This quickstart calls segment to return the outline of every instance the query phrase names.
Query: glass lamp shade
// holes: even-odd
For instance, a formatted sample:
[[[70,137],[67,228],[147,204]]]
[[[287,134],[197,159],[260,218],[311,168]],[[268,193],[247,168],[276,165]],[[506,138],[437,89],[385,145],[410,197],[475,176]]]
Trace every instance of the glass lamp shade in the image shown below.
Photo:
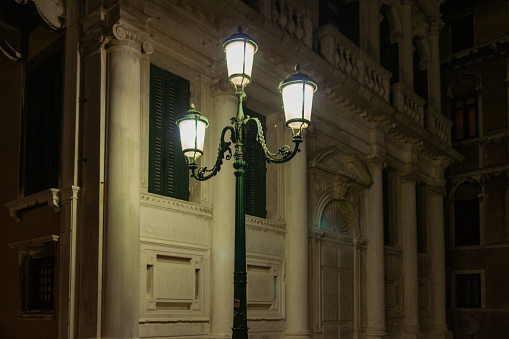
[[[251,80],[252,69],[253,65],[254,55],[257,51],[258,48],[256,43],[246,34],[241,32],[243,31],[239,27],[239,32],[234,34],[224,42],[223,46],[226,56],[229,81],[236,86],[243,86],[248,84]]]
[[[317,87],[316,83],[308,76],[300,72],[298,64],[296,67],[296,72],[290,75],[280,83],[279,88],[282,95],[284,111],[285,113],[286,125],[293,129],[301,130],[309,125],[311,118],[312,105],[314,92],[316,91]]]
[[[190,163],[194,163],[198,157],[200,157],[203,153],[205,131],[208,126],[208,121],[200,112],[195,110],[193,105],[191,105],[191,109],[186,112],[183,117],[176,122],[179,128],[182,148],[184,155],[189,159]]]

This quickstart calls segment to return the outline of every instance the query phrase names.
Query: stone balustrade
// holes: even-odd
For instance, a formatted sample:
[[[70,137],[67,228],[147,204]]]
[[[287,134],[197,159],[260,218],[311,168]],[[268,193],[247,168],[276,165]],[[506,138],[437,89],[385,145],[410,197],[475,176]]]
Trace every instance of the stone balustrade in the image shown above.
[[[452,122],[444,116],[440,114],[432,114],[428,112],[426,115],[427,119],[426,128],[432,133],[437,136],[443,141],[449,144],[451,139],[451,130]]]
[[[424,127],[424,105],[426,102],[426,100],[420,97],[411,90],[407,88],[404,84],[400,83],[392,84],[392,103],[395,108],[409,117],[419,124]]]
[[[311,19],[298,9],[295,6],[292,1],[282,0],[262,0],[259,1],[257,10],[270,20],[284,29],[290,34],[302,42],[310,48],[312,48],[313,42],[313,25]]]
[[[360,48],[343,35],[337,28],[331,25],[325,25],[319,29],[318,37],[320,41],[320,54],[324,57],[337,68],[338,68],[387,102],[390,102],[390,79],[392,74],[377,63],[366,54],[360,50]]]

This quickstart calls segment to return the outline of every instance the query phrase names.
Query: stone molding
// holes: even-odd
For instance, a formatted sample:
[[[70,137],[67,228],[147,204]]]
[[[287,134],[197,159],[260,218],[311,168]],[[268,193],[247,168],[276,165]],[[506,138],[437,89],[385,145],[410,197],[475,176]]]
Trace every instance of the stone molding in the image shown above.
[[[52,245],[60,240],[58,235],[49,235],[51,236],[47,236],[28,240],[9,244],[9,247],[14,249],[23,250],[31,249],[39,247],[44,247],[50,245]]]
[[[56,212],[60,210],[60,190],[56,188],[51,188],[26,197],[24,197],[16,200],[5,204],[9,211],[10,216],[18,223],[22,222],[21,213],[26,210],[38,206],[46,204],[50,207]]]
[[[252,216],[246,215],[245,220],[246,224],[246,228],[250,230],[266,232],[270,232],[278,234],[286,234],[286,221],[278,221],[265,219]]]
[[[169,210],[175,212],[179,212],[184,214],[188,214],[204,218],[209,219],[213,218],[212,207],[202,205],[186,201],[163,196],[150,193],[140,193],[140,202],[141,206],[153,207],[154,208]]]

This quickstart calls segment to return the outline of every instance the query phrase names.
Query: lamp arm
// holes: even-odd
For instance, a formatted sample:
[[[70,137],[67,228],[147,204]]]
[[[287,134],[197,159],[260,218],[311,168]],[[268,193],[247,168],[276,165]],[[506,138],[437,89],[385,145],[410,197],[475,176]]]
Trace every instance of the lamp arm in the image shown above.
[[[190,163],[189,168],[193,174],[191,176],[200,181],[204,181],[209,179],[216,175],[220,170],[223,163],[223,159],[230,160],[232,157],[232,151],[230,147],[232,142],[236,142],[234,127],[230,126],[226,126],[222,131],[219,145],[218,150],[218,155],[214,167],[210,170],[206,167],[202,167],[198,168],[196,163]],[[231,137],[230,136],[231,141],[226,143],[225,136],[227,131],[230,131]]]
[[[280,147],[276,153],[270,152],[266,144],[265,139],[263,134],[263,130],[259,119],[255,118],[249,118],[249,121],[254,121],[257,125],[257,132],[256,139],[263,151],[266,161],[270,163],[284,163],[290,160],[300,151],[299,146],[303,140],[301,136],[294,136],[292,141],[295,143],[295,147],[292,151],[290,146],[286,145]]]

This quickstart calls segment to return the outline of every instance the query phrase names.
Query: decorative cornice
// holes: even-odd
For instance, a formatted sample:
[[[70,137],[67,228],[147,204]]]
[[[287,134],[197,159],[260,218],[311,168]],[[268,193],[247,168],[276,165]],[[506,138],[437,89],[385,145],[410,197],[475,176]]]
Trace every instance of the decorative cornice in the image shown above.
[[[286,234],[286,222],[282,221],[277,221],[260,218],[252,216],[246,215],[246,225],[247,229],[256,231],[269,232],[280,234]]]
[[[9,247],[15,249],[22,250],[33,249],[33,248],[49,246],[53,245],[57,242],[59,241],[59,236],[55,235],[49,235],[51,236],[47,236],[28,240],[9,244]]]
[[[207,206],[177,199],[171,198],[149,193],[140,193],[140,202],[141,206],[153,207],[154,208],[168,210],[185,214],[188,214],[208,219],[211,219],[213,215],[211,207]]]
[[[4,204],[9,210],[10,216],[18,223],[22,222],[21,216],[21,212],[28,209],[41,205],[46,204],[50,207],[56,212],[60,210],[60,201],[59,194],[60,190],[55,188],[51,188],[40,192],[8,203]]]

